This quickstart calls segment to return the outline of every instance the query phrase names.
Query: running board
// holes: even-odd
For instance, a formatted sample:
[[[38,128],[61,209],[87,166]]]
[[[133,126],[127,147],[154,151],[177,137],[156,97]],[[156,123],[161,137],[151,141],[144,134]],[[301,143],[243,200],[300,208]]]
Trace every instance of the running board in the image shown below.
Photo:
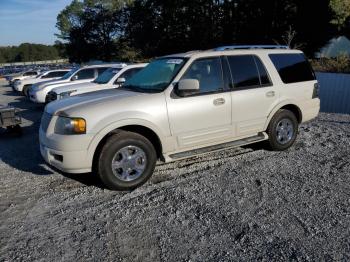
[[[237,147],[263,141],[267,139],[268,138],[267,134],[263,133],[259,133],[258,135],[251,137],[243,139],[225,143],[217,145],[211,146],[193,150],[177,153],[169,155],[170,158],[175,159],[189,158],[190,157],[199,155],[211,152],[219,151],[225,149]]]

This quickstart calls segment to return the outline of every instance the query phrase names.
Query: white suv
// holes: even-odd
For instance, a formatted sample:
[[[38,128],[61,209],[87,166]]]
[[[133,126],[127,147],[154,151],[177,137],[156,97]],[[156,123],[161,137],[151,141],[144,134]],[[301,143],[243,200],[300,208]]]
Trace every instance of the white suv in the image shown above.
[[[58,100],[81,94],[104,90],[108,89],[112,89],[120,87],[124,82],[135,74],[148,64],[134,64],[132,65],[122,65],[114,67],[108,69],[102,74],[93,81],[88,83],[84,83],[73,85],[66,85],[61,87],[55,88],[51,91],[50,91],[46,97],[46,101],[47,103]]]
[[[95,79],[107,69],[120,64],[102,64],[100,65],[92,65],[86,66],[72,70],[61,78],[57,80],[52,80],[38,83],[31,86],[28,92],[28,95],[31,101],[35,103],[45,103],[46,95],[53,89],[62,86],[72,84],[87,83],[92,81]]]
[[[24,79],[31,78],[35,77],[40,74],[40,71],[38,70],[29,70],[31,71],[26,71],[16,74],[13,75],[9,77],[8,82],[10,86],[14,89],[14,85],[16,81],[19,81]]]
[[[44,81],[52,80],[61,78],[71,70],[69,69],[59,69],[57,70],[52,70],[46,71],[41,74],[37,76],[24,79],[15,81],[14,84],[14,89],[25,94],[30,86],[37,83]]]
[[[65,172],[72,173],[82,173],[96,170],[102,180],[109,189],[127,190],[135,188],[146,182],[152,174],[157,160],[168,162],[222,149],[240,146],[266,140],[273,150],[285,150],[292,146],[296,139],[300,123],[313,119],[319,114],[320,102],[318,95],[318,84],[313,71],[302,52],[279,46],[229,46],[201,52],[192,52],[162,57],[155,60],[125,83],[121,88],[66,99],[48,104],[43,115],[40,130],[40,144],[41,154],[48,163]]]

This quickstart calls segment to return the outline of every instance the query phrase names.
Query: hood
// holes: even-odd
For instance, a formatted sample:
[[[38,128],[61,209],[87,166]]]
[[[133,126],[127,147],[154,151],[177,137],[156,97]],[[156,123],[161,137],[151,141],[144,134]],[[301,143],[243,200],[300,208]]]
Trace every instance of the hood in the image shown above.
[[[90,111],[93,111],[95,107],[99,107],[102,103],[106,107],[110,103],[111,105],[117,103],[117,102],[127,98],[145,95],[149,95],[148,94],[129,91],[117,89],[112,89],[110,90],[105,90],[83,94],[64,99],[49,103],[46,107],[45,111],[50,114],[56,114],[63,111],[69,115],[79,114],[83,114]]]
[[[66,83],[69,82],[69,79],[53,79],[51,80],[43,81],[38,83],[37,86],[41,88],[42,87],[43,87],[54,84]]]
[[[89,83],[78,83],[66,85],[54,88],[52,91],[58,94],[60,94],[69,91],[76,90],[78,91],[86,89],[86,88],[97,87],[100,85],[92,82],[87,82]]]

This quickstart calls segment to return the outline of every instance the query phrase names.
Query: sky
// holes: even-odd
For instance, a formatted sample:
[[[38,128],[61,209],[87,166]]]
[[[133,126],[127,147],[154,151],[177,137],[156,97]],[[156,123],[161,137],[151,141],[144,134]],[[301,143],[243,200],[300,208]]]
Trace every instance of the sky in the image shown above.
[[[73,0],[0,0],[0,46],[18,45],[25,42],[30,43],[49,44],[53,44],[56,39],[57,38],[53,35],[58,32],[55,26],[58,13],[66,7]]]

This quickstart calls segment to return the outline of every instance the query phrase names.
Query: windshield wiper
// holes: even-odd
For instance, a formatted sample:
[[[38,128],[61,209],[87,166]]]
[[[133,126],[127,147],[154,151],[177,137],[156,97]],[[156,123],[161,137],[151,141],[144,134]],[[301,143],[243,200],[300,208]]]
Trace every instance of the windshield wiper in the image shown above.
[[[162,91],[158,89],[146,88],[142,88],[137,86],[131,85],[125,85],[119,88],[120,90],[120,88],[136,92],[147,93],[156,93]]]

